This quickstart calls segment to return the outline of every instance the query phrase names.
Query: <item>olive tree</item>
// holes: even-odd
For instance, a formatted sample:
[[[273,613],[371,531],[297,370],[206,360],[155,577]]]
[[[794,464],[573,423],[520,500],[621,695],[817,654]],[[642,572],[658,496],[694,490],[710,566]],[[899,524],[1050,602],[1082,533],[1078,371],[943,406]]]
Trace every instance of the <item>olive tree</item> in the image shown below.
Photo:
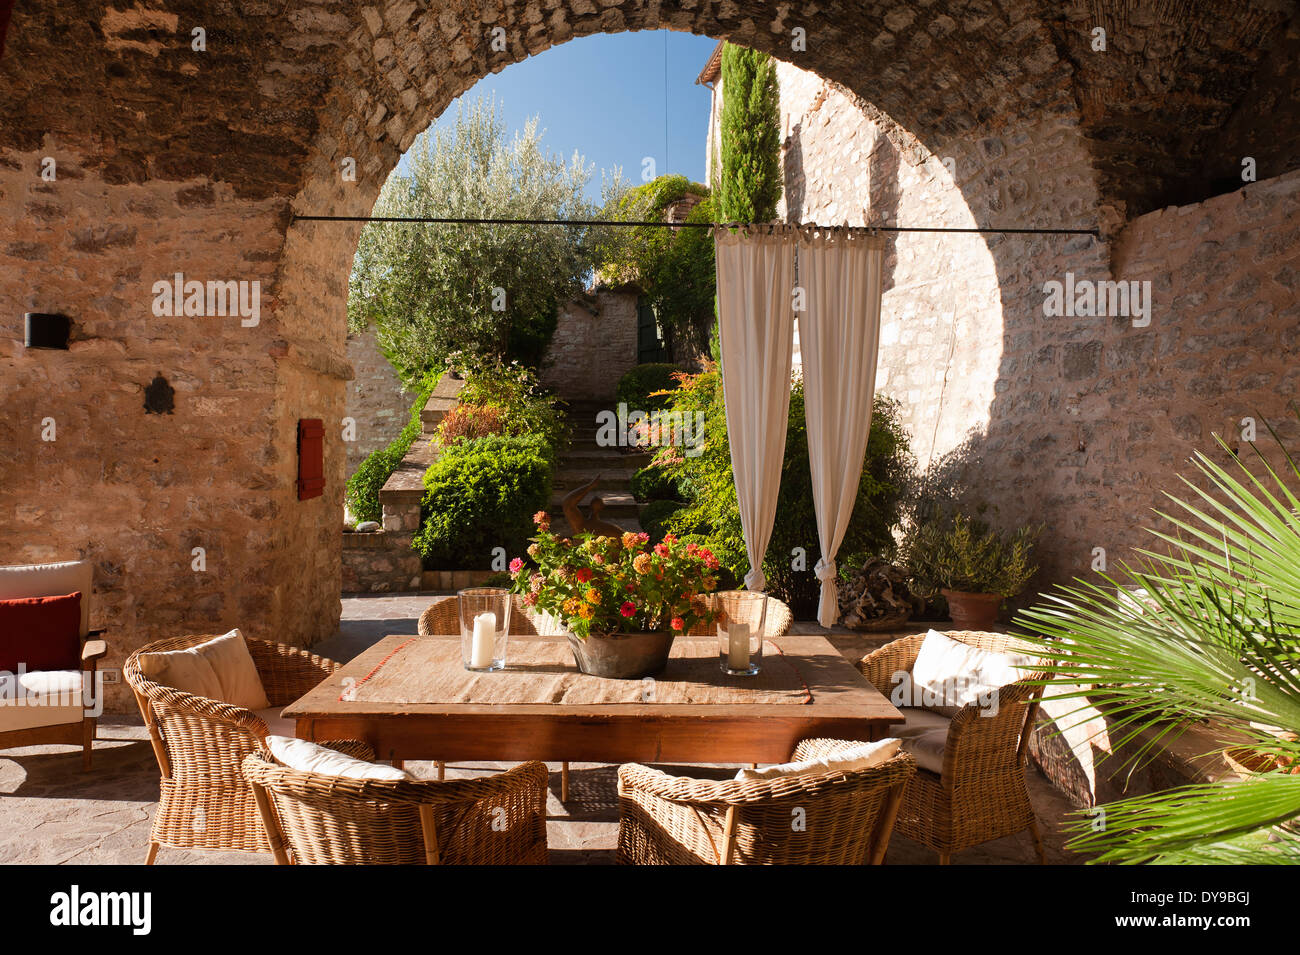
[[[555,226],[406,224],[371,222],[362,231],[349,282],[348,319],[352,331],[374,326],[383,351],[408,384],[442,365],[451,352],[504,356],[536,367],[555,328],[557,307],[580,290],[591,268],[584,229]],[[543,151],[537,117],[509,138],[496,103],[480,99],[467,105],[462,102],[452,126],[423,132],[383,186],[373,216],[493,219],[583,219],[591,216],[584,194],[591,172],[578,153],[568,162]]]

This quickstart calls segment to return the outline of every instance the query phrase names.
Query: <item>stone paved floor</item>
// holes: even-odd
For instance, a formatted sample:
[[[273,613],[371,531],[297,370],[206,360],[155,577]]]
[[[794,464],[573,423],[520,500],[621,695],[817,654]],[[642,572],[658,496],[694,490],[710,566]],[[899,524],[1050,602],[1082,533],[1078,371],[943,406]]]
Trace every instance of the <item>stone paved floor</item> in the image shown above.
[[[0,863],[134,864],[143,861],[153,808],[158,792],[158,771],[143,727],[138,718],[107,717],[101,722],[93,772],[82,774],[79,750],[58,746],[21,748],[0,752]],[[553,864],[610,864],[617,835],[616,766],[578,763],[571,766],[571,798],[567,806],[559,802],[559,766],[554,764],[548,806],[548,836]],[[345,597],[341,632],[315,647],[322,654],[346,661],[387,633],[415,632],[418,615],[428,603],[429,595]],[[1079,860],[1063,850],[1059,827],[1069,803],[1036,770],[1029,771],[1029,790],[1047,846],[1049,863],[1071,863]],[[954,857],[954,864],[1029,864],[1036,859],[1027,833],[985,844]],[[269,857],[240,853],[202,853],[162,849],[158,863],[269,864]],[[837,628],[828,636],[851,659],[890,639],[891,635],[861,635]],[[892,839],[888,861],[892,864],[929,864],[936,861],[932,852],[898,835]],[[504,767],[506,763],[449,766],[449,775],[470,775]],[[409,763],[407,768],[419,775],[432,775],[432,764]],[[814,624],[795,624],[796,631],[828,633]],[[711,772],[697,767],[661,767],[670,772]]]

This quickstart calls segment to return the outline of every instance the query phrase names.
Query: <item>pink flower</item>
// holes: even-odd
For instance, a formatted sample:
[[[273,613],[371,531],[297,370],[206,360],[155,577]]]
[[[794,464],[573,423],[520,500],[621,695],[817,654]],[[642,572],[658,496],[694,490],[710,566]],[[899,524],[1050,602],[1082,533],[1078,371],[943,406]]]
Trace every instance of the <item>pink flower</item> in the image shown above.
[[[673,630],[680,631],[684,629],[684,620],[680,617],[673,617],[670,624]]]
[[[636,610],[635,604],[630,601],[622,603],[620,610],[622,616],[629,618],[633,616]]]
[[[525,606],[531,606],[535,605],[538,599],[536,593],[531,592],[524,595],[523,602]]]
[[[669,549],[664,543],[660,543],[654,546],[654,553],[659,556],[664,557],[669,556]]]
[[[509,569],[512,574],[517,574],[522,569],[524,565],[521,558],[516,557],[510,561]]]
[[[642,545],[646,544],[650,540],[648,533],[644,532],[639,532],[637,536],[638,543]]]

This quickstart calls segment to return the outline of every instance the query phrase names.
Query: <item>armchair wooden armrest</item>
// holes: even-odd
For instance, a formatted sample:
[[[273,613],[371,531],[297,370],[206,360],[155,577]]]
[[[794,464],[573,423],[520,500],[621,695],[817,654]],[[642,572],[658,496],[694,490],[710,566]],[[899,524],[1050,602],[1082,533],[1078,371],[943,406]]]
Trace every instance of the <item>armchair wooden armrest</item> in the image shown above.
[[[88,639],[82,647],[81,658],[81,662],[84,668],[92,664],[96,661],[104,657],[107,653],[107,645],[104,640],[96,639]]]

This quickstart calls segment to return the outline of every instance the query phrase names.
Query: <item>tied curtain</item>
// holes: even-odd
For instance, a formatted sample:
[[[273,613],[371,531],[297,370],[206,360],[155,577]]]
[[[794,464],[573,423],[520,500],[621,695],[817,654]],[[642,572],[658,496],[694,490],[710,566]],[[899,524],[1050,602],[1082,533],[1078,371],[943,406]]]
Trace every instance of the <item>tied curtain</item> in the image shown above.
[[[855,504],[869,433],[877,365],[882,287],[883,240],[859,233],[806,229],[800,233],[798,245],[798,281],[806,295],[806,311],[798,316],[805,389],[805,409],[813,490],[820,554],[814,569],[821,586],[817,621],[828,628],[839,619],[836,558]]]
[[[764,591],[766,582],[761,566],[772,532],[779,489],[788,418],[793,341],[794,231],[787,227],[746,228],[739,230],[715,229],[715,243],[720,347],[727,429],[739,511],[750,569],[744,578],[747,590]]]
[[[820,551],[815,571],[821,586],[818,621],[829,627],[839,618],[835,559],[854,507],[869,432],[879,338],[883,241],[875,236],[806,227],[778,226],[715,231],[719,324],[727,429],[749,570],[744,583],[751,592],[765,589],[762,561],[772,534],[788,421],[795,302],[801,297],[804,309],[799,318],[811,474]]]

